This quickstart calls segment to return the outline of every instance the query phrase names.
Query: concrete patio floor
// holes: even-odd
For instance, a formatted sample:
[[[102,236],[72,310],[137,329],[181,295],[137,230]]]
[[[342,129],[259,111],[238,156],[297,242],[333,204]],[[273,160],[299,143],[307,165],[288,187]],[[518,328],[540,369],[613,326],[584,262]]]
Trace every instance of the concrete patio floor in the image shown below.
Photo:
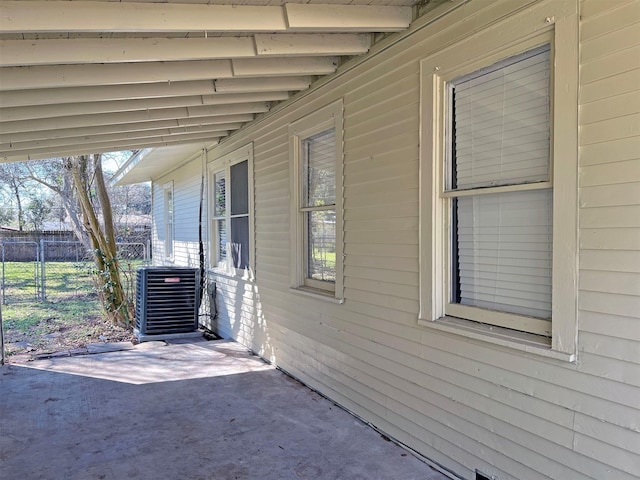
[[[162,342],[143,343],[130,350],[92,355],[54,358],[0,367],[0,479],[217,479],[344,479],[443,480],[447,478],[332,403],[249,353],[237,343],[224,341],[166,344]]]

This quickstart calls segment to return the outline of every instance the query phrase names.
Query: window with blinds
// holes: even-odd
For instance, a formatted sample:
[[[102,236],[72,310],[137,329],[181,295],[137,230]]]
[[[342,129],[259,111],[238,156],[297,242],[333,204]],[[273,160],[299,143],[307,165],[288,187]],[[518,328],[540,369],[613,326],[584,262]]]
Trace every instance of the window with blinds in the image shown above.
[[[336,174],[335,129],[330,129],[301,140],[302,166],[302,197],[301,211],[304,217],[305,243],[305,280],[335,283],[336,275]],[[309,285],[319,287],[318,283]]]
[[[213,175],[214,202],[213,215],[216,245],[215,246],[216,257],[218,262],[225,261],[227,257],[227,240],[226,195],[226,180],[225,171],[219,171]]]
[[[220,169],[212,173],[212,222],[215,243],[212,248],[216,266],[225,270],[238,269],[246,270],[250,268],[250,243],[251,231],[250,219],[249,160],[225,161]]]
[[[446,308],[447,314],[544,335],[550,332],[552,277],[553,204],[551,182],[550,139],[550,49],[547,45],[499,62],[491,66],[449,82],[449,143],[444,196],[450,200],[450,274],[449,303]]]
[[[172,260],[174,255],[173,247],[174,237],[174,208],[173,187],[173,183],[169,182],[163,186],[164,196],[164,213],[165,227],[164,250],[165,258]]]

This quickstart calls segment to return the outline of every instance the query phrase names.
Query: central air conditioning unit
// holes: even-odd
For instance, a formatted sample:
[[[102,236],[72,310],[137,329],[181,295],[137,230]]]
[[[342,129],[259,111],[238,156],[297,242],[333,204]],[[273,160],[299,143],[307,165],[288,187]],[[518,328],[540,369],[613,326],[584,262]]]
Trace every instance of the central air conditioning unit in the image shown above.
[[[136,333],[142,342],[144,336],[182,334],[198,331],[199,291],[200,273],[198,268],[177,267],[147,266],[137,269],[137,283],[135,317],[136,327]]]

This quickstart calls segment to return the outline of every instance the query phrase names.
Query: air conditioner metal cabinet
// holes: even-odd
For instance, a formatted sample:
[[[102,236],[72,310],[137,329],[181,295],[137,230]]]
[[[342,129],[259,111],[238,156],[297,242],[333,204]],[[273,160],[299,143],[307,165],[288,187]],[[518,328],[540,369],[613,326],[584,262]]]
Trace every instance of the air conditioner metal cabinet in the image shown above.
[[[137,282],[135,316],[136,330],[139,335],[149,336],[186,333],[198,331],[199,292],[200,273],[198,268],[180,267],[147,266],[137,269]]]

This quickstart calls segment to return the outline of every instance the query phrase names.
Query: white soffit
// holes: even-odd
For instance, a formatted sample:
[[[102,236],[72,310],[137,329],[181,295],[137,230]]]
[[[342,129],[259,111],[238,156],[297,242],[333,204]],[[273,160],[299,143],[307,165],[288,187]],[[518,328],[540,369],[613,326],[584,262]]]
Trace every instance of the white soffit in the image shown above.
[[[319,77],[331,74],[348,58],[368,53],[374,33],[400,31],[409,27],[415,0],[332,0],[330,5],[319,1],[243,0],[241,4],[223,0],[171,0],[161,3],[143,1],[28,0],[0,1],[0,162],[18,161],[132,149],[156,148],[140,156],[126,174],[127,180],[161,172],[168,155],[180,160],[202,147],[218,141],[297,92],[306,89]]]
[[[116,173],[112,179],[113,184],[117,186],[125,185],[150,181],[178,166],[179,162],[194,157],[208,147],[214,146],[215,142],[198,142],[194,143],[187,143],[159,148],[149,148],[141,150],[132,156]]]

